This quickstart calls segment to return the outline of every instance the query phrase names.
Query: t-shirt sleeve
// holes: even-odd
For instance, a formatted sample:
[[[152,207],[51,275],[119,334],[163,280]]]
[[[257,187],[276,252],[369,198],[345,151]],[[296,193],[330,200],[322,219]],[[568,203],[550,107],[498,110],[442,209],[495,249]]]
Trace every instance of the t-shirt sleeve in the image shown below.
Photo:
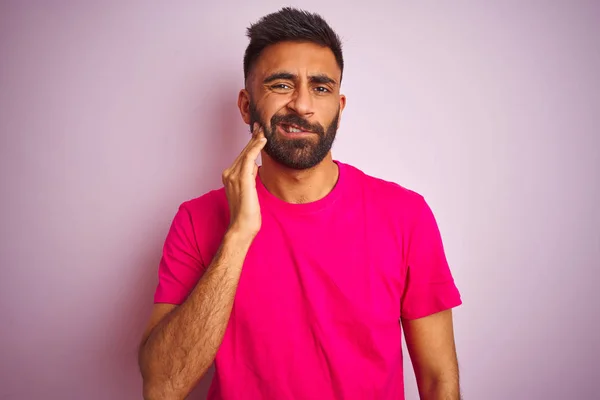
[[[159,265],[158,274],[159,281],[154,298],[154,303],[182,304],[193,289],[204,271],[204,267],[195,237],[191,216],[184,203],[180,207],[174,218],[164,244],[162,257]]]
[[[417,319],[458,306],[462,303],[459,291],[456,286],[447,261],[439,229],[432,211],[427,203],[423,200],[409,239],[407,258],[406,282],[401,306],[401,316],[405,319]]]

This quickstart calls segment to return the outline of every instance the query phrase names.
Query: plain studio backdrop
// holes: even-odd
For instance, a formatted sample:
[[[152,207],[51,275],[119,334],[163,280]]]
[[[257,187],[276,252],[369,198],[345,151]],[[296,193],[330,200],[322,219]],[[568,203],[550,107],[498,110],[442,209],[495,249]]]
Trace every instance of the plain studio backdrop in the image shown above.
[[[348,99],[333,157],[424,194],[435,212],[464,305],[454,312],[464,399],[503,400],[600,399],[598,287],[600,251],[600,3],[590,1],[432,2],[386,1],[350,2],[313,0],[292,4],[322,14],[343,38],[346,66],[342,88]],[[0,147],[1,151],[0,398],[5,400],[40,399],[141,399],[141,381],[136,362],[137,345],[150,312],[163,241],[179,203],[220,186],[220,172],[229,165],[250,137],[236,107],[237,93],[243,85],[242,58],[246,44],[245,27],[286,4],[275,1],[234,2],[9,1],[0,2]],[[405,356],[407,400],[418,399],[409,356]],[[190,398],[204,398],[209,383],[206,378]]]

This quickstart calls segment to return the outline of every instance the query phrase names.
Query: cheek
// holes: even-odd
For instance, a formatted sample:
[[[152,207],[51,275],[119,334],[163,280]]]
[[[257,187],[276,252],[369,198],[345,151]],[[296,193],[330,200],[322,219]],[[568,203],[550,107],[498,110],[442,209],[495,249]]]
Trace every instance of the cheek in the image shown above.
[[[328,107],[326,113],[323,114],[323,118],[322,119],[324,123],[325,128],[326,127],[337,119],[339,118],[340,113],[340,108],[336,106],[337,107]]]
[[[273,95],[265,104],[265,111],[270,115],[281,114],[287,113],[286,108],[290,100],[284,95]]]
[[[264,120],[268,122],[274,115],[280,112],[284,108],[287,103],[287,101],[283,98],[284,96],[272,94],[267,94],[262,97],[256,102],[256,106],[261,116]]]

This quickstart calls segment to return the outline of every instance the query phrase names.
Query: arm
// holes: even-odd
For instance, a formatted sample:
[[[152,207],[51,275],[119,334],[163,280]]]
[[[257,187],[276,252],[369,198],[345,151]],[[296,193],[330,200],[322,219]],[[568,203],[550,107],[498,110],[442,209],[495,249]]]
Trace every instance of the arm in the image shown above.
[[[402,324],[407,345],[415,373],[421,400],[459,400],[460,398],[458,366],[453,331],[452,310],[446,310],[422,318],[411,320],[402,319]]]
[[[461,304],[460,294],[455,284],[446,258],[440,233],[434,216],[429,206],[423,201],[419,212],[414,214],[416,219],[409,242],[407,254],[406,285],[401,307],[402,324],[407,346],[415,372],[421,400],[456,400],[460,398],[457,360],[454,339],[452,313],[451,309]]]
[[[217,351],[222,342],[230,316],[244,261],[249,248],[261,225],[260,208],[255,183],[258,167],[255,162],[266,141],[261,129],[255,127],[253,137],[232,166],[222,173],[230,211],[230,226],[214,258],[194,287],[187,290],[187,299],[179,306],[160,304],[155,305],[149,326],[139,351],[139,364],[143,379],[144,399],[184,399],[199,381],[213,362]],[[171,235],[167,239],[165,247],[171,250],[164,254],[175,253],[187,255],[175,261],[171,254],[164,264],[176,282],[184,275],[182,271],[194,269],[195,258],[188,256],[193,246],[189,239],[183,241],[182,236],[189,237],[175,224]]]
[[[222,341],[230,315],[243,263],[251,241],[247,238],[234,233],[226,235],[220,249],[206,272],[188,298],[184,303],[167,314],[151,331],[140,351],[139,360],[144,383],[144,399],[184,399],[206,372],[214,360],[217,351]]]

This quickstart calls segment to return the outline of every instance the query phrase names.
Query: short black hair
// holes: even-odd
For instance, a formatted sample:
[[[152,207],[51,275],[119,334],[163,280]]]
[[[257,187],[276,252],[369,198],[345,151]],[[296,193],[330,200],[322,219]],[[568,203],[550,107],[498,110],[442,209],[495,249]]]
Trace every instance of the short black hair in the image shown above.
[[[342,73],[344,65],[342,51],[342,46],[340,38],[324,19],[320,15],[290,7],[286,7],[276,12],[266,15],[247,29],[247,35],[250,40],[244,55],[244,80],[247,80],[251,70],[261,53],[267,47],[283,41],[302,42],[310,42],[329,48],[333,53]]]

